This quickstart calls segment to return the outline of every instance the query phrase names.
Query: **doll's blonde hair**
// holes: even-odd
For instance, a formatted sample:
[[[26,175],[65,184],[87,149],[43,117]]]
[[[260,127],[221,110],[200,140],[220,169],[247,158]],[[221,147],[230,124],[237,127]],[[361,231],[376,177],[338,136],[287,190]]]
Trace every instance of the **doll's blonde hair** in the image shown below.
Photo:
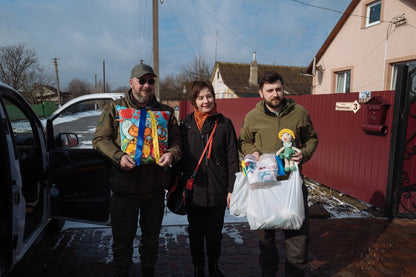
[[[295,139],[295,135],[293,131],[289,129],[285,129],[287,128],[283,129],[278,133],[279,140],[280,139],[282,139],[282,135],[285,133],[287,133],[291,135],[293,139]]]

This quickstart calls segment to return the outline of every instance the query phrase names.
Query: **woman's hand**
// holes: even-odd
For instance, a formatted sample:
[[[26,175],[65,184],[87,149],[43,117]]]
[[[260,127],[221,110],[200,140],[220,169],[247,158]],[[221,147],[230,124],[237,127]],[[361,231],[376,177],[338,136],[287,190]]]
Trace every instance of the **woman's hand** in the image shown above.
[[[228,193],[227,196],[227,208],[231,207],[230,206],[230,204],[232,193]]]

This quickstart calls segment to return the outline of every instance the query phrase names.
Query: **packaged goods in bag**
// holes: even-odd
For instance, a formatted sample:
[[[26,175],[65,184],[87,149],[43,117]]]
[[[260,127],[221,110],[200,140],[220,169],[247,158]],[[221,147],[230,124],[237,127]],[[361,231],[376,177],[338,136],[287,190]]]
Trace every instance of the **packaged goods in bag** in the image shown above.
[[[245,166],[247,174],[247,179],[250,186],[255,186],[259,187],[264,185],[268,183],[272,183],[276,181],[276,179],[278,172],[278,166],[276,160],[276,155],[273,153],[269,154],[264,154],[260,155],[260,159],[256,160],[252,155],[246,155],[245,160]]]
[[[296,170],[291,172],[289,178],[286,180],[270,182],[265,186],[262,187],[250,188],[248,193],[247,218],[251,230],[264,229],[274,229],[279,228],[287,230],[297,230],[301,227],[305,217],[304,208],[304,203],[302,189],[302,179],[300,176],[297,163],[296,164]]]

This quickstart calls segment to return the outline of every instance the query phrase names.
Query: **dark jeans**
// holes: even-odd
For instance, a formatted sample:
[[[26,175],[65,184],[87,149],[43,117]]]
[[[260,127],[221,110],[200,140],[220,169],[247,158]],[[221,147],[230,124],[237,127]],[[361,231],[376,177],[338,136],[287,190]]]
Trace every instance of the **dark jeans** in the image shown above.
[[[188,230],[192,260],[194,266],[202,269],[205,265],[205,256],[204,245],[206,245],[207,256],[209,265],[217,264],[221,253],[222,230],[224,222],[225,207],[211,207],[207,208],[203,207],[192,207],[187,216],[189,224]]]
[[[141,264],[141,268],[153,267],[157,260],[158,255],[159,237],[164,210],[164,191],[161,194],[145,200],[140,200],[117,195],[112,195],[110,202],[110,207],[111,223],[113,238],[113,245],[112,245],[114,261],[113,262],[115,269],[118,274],[123,274],[127,273],[132,263],[133,241],[136,235],[139,212],[140,216],[139,222],[141,230],[141,236],[139,249]]]
[[[303,192],[305,211],[305,219],[300,229],[298,230],[283,230],[285,239],[286,251],[285,276],[305,276],[305,271],[308,267],[308,256],[307,258],[309,242],[309,217],[307,201],[307,188],[303,185]],[[259,230],[259,245],[260,251],[259,262],[262,272],[262,276],[276,276],[277,271],[278,269],[279,257],[276,244],[276,230],[272,229],[267,230]]]

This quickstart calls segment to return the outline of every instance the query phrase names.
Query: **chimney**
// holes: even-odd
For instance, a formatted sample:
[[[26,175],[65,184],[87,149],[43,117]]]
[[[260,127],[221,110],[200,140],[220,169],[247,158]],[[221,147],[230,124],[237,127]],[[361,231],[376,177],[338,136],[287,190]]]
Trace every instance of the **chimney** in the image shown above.
[[[249,84],[254,85],[258,85],[258,65],[256,61],[256,52],[253,52],[253,59],[250,65],[250,69]]]

